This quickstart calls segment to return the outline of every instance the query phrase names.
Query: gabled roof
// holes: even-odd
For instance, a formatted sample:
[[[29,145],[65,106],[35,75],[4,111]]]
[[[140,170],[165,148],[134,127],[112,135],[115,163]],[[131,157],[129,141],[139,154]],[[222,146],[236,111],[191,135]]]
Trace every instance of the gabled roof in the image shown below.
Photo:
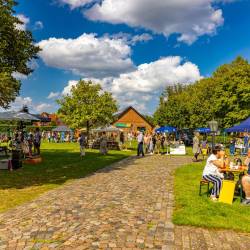
[[[49,117],[45,117],[39,114],[31,114],[40,120],[42,122],[51,122],[51,119]]]
[[[144,120],[150,125],[153,127],[155,126],[150,122],[141,114],[134,108],[135,107],[130,106],[128,107],[124,110],[124,111],[116,113],[114,116],[115,120],[113,123],[113,124],[122,117],[130,110],[132,109],[135,113],[136,113]]]

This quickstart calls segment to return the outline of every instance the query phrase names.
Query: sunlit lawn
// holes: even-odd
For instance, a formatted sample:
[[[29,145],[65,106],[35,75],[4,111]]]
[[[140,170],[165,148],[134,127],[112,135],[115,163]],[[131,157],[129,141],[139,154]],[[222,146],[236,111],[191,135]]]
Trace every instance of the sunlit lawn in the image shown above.
[[[0,212],[1,212],[31,200],[37,197],[47,191],[60,186],[69,181],[83,177],[115,162],[123,159],[135,153],[132,151],[110,151],[107,156],[101,156],[97,150],[87,150],[86,156],[81,161],[80,157],[78,144],[74,143],[66,143],[62,144],[50,143],[43,143],[42,148],[42,152],[43,162],[37,165],[24,165],[22,169],[11,172],[2,170],[0,173]]]
[[[203,168],[205,163],[195,163],[177,169],[175,176],[175,204],[176,206],[173,219],[174,223],[180,225],[186,225],[199,226],[213,228],[224,228],[250,232],[250,206],[245,206],[240,204],[239,198],[231,205],[219,203],[215,203],[209,200],[205,194],[200,197],[199,194],[199,182],[201,178]],[[203,191],[207,190],[205,186]]]

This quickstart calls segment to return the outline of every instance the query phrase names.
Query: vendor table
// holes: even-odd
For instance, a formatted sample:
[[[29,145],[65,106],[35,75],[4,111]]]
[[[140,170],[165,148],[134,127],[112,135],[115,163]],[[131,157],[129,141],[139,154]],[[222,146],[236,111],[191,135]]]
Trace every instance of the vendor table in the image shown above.
[[[247,169],[246,168],[242,168],[242,167],[238,169],[231,169],[229,168],[221,169],[221,172],[226,173],[232,173],[237,175],[244,174]]]
[[[109,141],[111,140],[107,141],[107,148],[110,150],[120,150],[119,143],[115,141]],[[89,142],[88,148],[96,149],[100,149],[100,141],[98,140],[94,140],[96,141]]]

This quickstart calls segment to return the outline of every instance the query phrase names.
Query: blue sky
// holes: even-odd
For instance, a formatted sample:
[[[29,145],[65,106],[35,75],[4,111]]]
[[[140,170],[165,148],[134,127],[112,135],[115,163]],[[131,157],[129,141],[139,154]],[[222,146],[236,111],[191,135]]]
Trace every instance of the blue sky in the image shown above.
[[[40,59],[36,61],[34,73],[22,81],[21,95],[11,107],[16,108],[26,103],[35,112],[47,111],[52,112],[57,110],[56,99],[69,92],[71,86],[75,84],[81,78],[91,79],[102,84],[104,89],[112,92],[119,102],[121,110],[124,106],[132,105],[143,113],[153,113],[158,103],[160,94],[165,87],[177,83],[189,84],[204,76],[208,76],[221,64],[231,62],[236,56],[240,55],[249,60],[250,56],[250,1],[246,0],[174,0],[79,0],[28,0],[20,2],[16,9],[16,13],[26,24],[21,28],[31,30],[36,41],[43,50],[40,55]]]

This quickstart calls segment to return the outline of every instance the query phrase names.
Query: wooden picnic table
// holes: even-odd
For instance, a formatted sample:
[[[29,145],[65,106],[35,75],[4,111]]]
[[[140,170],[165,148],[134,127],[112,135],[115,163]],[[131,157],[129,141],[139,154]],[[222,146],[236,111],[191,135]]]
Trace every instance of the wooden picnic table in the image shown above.
[[[221,173],[222,172],[226,174],[231,174],[229,173],[233,174],[233,175],[238,177],[238,180],[240,180],[242,176],[243,176],[247,169],[247,168],[242,166],[240,167],[238,168],[240,169],[231,169],[228,167],[224,168],[226,169],[221,169]]]
[[[243,173],[247,170],[244,166],[243,168],[241,167],[238,169],[231,169],[229,168],[221,169],[221,172],[228,173],[234,173],[238,174]]]

